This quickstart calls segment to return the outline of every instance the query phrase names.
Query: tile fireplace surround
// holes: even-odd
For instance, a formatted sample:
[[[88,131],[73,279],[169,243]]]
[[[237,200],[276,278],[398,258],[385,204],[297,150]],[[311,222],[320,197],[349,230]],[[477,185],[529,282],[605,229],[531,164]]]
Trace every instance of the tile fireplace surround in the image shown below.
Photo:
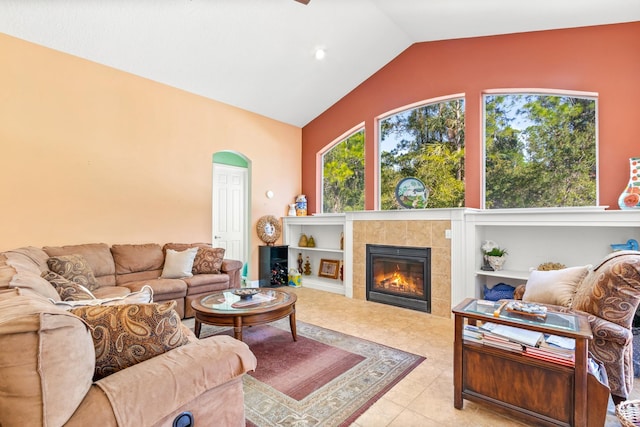
[[[461,244],[451,237],[461,234],[463,223],[463,210],[447,209],[434,209],[415,211],[371,211],[347,213],[345,228],[345,263],[353,268],[346,270],[345,285],[345,294],[356,299],[366,300],[366,244],[431,247],[431,314],[443,317],[450,317],[452,300],[456,299],[455,290],[456,281],[461,280],[462,276],[452,271],[451,264],[456,265],[455,259],[461,252]]]

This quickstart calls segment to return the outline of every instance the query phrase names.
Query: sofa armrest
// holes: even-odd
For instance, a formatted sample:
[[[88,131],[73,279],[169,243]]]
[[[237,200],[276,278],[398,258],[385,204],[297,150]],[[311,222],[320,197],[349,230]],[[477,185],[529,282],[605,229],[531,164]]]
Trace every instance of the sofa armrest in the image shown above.
[[[257,360],[246,344],[227,336],[216,336],[203,340],[193,341],[183,346],[115,373],[96,382],[97,386],[103,390],[110,402],[119,427],[153,425],[167,416],[175,409],[188,404],[207,391],[240,377],[250,370],[255,370]],[[230,402],[240,406],[243,402]]]
[[[221,268],[221,272],[227,274],[229,277],[229,288],[241,288],[241,279],[240,275],[243,264],[241,261],[228,259],[224,259]]]
[[[594,340],[602,340],[619,345],[619,346],[623,347],[632,341],[632,334],[631,330],[617,324],[596,316],[594,315],[588,315],[589,323],[591,327]],[[588,313],[580,313],[584,315]]]

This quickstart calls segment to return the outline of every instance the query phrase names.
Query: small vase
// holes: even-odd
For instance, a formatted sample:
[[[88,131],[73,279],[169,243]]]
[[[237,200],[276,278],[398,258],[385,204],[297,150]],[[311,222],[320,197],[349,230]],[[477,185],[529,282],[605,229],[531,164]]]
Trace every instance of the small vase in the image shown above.
[[[295,203],[293,204],[289,204],[288,216],[295,216],[297,215],[296,210],[296,205]]]
[[[306,216],[307,214],[307,202],[306,195],[302,194],[296,197],[296,215],[299,216]]]
[[[494,270],[495,271],[501,271],[506,260],[506,256],[487,256],[487,260],[490,265]]]
[[[629,182],[619,197],[618,202],[619,207],[624,210],[633,209],[640,209],[640,157],[633,157],[629,159],[630,171]]]

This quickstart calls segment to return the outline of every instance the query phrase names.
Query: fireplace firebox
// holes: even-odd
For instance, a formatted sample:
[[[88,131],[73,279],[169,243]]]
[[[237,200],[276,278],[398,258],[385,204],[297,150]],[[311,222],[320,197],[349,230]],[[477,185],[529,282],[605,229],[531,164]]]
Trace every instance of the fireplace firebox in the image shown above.
[[[431,313],[431,248],[423,247],[413,247],[366,244],[366,296],[368,300]]]

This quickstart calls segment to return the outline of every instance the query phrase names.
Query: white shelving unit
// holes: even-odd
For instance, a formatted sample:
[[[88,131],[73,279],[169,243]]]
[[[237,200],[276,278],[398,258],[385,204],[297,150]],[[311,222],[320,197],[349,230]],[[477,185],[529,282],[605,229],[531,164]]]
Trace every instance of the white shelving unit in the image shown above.
[[[344,253],[340,246],[341,237],[344,233],[345,223],[345,214],[328,214],[324,215],[283,217],[283,244],[289,245],[288,268],[298,268],[298,254],[301,253],[305,262],[309,258],[312,274],[308,276],[302,273],[302,286],[327,291],[344,295],[345,291],[344,283],[341,279],[330,279],[317,276],[321,259],[339,260],[343,269],[343,278],[347,267],[343,265]],[[297,245],[302,233],[308,237],[313,236],[315,243],[315,247],[301,247]]]
[[[515,286],[526,283],[530,269],[544,262],[560,262],[568,267],[598,263],[602,258],[612,251],[610,244],[626,243],[630,239],[640,240],[640,211],[606,211],[604,207],[588,207],[590,208],[534,209],[515,209],[475,211],[467,212],[465,216],[466,236],[467,283],[471,284],[472,289],[466,289],[469,296],[481,297],[484,284],[491,286],[501,282]],[[502,271],[481,271],[482,261],[481,245],[484,240],[494,240],[500,247],[508,249],[508,258]]]

